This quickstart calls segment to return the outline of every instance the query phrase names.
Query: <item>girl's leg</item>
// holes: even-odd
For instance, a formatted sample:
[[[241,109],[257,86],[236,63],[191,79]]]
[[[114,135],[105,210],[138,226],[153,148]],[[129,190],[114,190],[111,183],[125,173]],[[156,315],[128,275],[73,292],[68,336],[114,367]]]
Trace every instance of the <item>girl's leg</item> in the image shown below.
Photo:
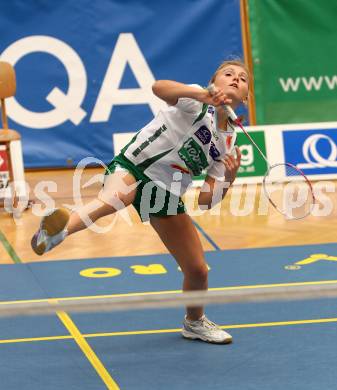
[[[136,191],[136,180],[132,174],[124,172],[116,172],[108,176],[107,176],[104,187],[96,199],[93,200],[79,209],[71,213],[67,227],[68,235],[75,233],[88,227],[100,218],[112,214],[121,209],[126,207],[132,203],[135,197]]]
[[[181,268],[184,275],[183,291],[200,290],[207,290],[208,286],[208,268],[204,258],[203,249],[199,237],[190,217],[186,214],[179,214],[174,216],[160,217],[151,217],[151,224],[158,234],[166,247],[174,257]],[[202,306],[197,307],[187,307],[187,320],[198,320],[203,316],[204,310]]]
[[[52,249],[63,241],[68,235],[84,229],[88,227],[98,219],[102,217],[113,213],[127,206],[132,203],[135,197],[137,189],[137,184],[134,176],[127,172],[115,172],[107,177],[104,186],[97,198],[72,213],[63,208],[54,210],[51,214],[44,217],[41,222],[39,230],[35,233],[31,241],[32,248],[36,254],[41,255]]]
[[[174,257],[180,266],[184,274],[184,281],[183,288],[185,291],[196,290],[206,290],[208,287],[208,268],[204,258],[202,246],[199,237],[190,217],[186,214],[179,214],[174,216],[160,217],[151,217],[151,223],[154,228],[167,248]],[[223,344],[231,343],[232,339],[231,335],[209,320],[204,314],[204,309],[201,305],[197,307],[187,307],[187,313],[184,322],[182,332],[183,337],[190,339],[200,339],[207,342]]]

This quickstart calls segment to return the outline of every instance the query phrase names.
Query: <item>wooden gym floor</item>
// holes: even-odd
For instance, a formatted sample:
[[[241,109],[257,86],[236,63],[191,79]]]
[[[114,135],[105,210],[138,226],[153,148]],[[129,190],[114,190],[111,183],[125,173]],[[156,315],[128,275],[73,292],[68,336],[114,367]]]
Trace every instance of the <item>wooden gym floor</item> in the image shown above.
[[[257,215],[257,207],[260,199],[259,188],[253,201],[249,201],[249,193],[240,197],[234,185],[221,204],[221,209],[199,215],[192,216],[199,229],[199,233],[205,251],[212,251],[216,246],[221,249],[241,249],[246,248],[312,244],[336,242],[336,234],[334,226],[337,214],[337,198],[335,192],[326,193],[333,211],[327,216],[321,217],[310,216],[302,220],[289,221],[270,208],[265,215]],[[121,216],[109,216],[98,221],[98,226],[105,227],[113,223],[113,227],[103,234],[98,234],[90,230],[81,231],[67,239],[61,246],[41,257],[35,255],[30,246],[31,237],[38,227],[40,218],[34,214],[32,208],[24,211],[20,219],[14,220],[12,216],[5,212],[1,213],[1,230],[5,238],[22,262],[26,262],[91,258],[102,257],[125,256],[167,253],[166,249],[149,224],[143,224],[132,206],[127,209],[132,221],[131,227]],[[74,205],[76,199],[73,198],[73,170],[47,170],[26,172],[26,177],[30,190],[30,199],[34,200],[34,208],[45,208],[47,200],[55,202],[56,206]],[[81,179],[81,201],[86,203],[93,199],[101,187],[100,183],[95,180],[96,176],[102,173],[101,169],[91,168],[84,172]],[[2,244],[0,248],[1,264],[8,264],[13,263],[13,258]],[[45,187],[43,193],[38,195],[38,184],[42,181],[54,182],[54,188],[50,187],[49,191]],[[197,190],[188,192],[185,198],[185,203],[192,204]],[[244,208],[254,201],[254,210],[245,216],[240,214]],[[90,185],[90,179],[95,182]]]

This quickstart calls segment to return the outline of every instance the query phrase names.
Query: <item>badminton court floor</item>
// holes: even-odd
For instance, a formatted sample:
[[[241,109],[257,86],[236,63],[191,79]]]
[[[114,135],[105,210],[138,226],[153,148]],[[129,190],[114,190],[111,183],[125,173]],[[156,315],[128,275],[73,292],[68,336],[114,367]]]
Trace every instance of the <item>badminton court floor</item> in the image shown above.
[[[337,376],[335,366],[337,355],[337,299],[321,299],[317,300],[230,304],[207,306],[207,316],[233,335],[233,345],[216,345],[182,339],[180,329],[184,314],[183,308],[76,314],[62,312],[48,316],[36,316],[0,318],[0,364],[1,388],[8,390],[27,389],[41,390],[62,389],[80,390],[117,389],[189,389],[266,390],[337,389]],[[91,297],[154,293],[181,290],[182,274],[170,255],[161,254],[144,256],[99,258],[75,260],[0,265],[0,310],[6,306],[6,302],[63,301],[70,297],[80,300]],[[209,269],[209,288],[223,291],[254,286],[264,286],[270,290],[278,286],[311,285],[324,285],[337,282],[337,244],[316,245],[234,250],[217,250],[205,253]]]

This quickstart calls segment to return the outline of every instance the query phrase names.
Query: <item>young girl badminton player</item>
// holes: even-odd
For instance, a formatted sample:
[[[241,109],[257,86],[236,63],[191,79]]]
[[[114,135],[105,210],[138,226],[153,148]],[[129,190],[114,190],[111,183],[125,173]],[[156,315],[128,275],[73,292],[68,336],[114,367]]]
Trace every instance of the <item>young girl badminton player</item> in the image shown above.
[[[68,236],[87,227],[101,217],[111,214],[131,204],[136,208],[142,220],[148,219],[166,247],[176,260],[184,274],[183,291],[208,289],[208,269],[199,237],[190,217],[186,213],[181,197],[191,182],[191,177],[206,171],[206,178],[197,201],[201,208],[210,208],[222,199],[235,178],[240,164],[241,155],[238,147],[234,146],[236,136],[232,124],[228,122],[222,104],[230,105],[234,109],[247,99],[249,87],[249,74],[244,64],[238,61],[225,61],[218,67],[211,80],[213,89],[205,89],[195,84],[189,85],[167,80],[156,81],[152,87],[155,95],[167,102],[168,107],[160,111],[152,121],[139,131],[136,135],[109,164],[106,174],[104,186],[97,198],[81,208],[71,213],[65,209],[54,210],[42,219],[39,230],[32,238],[32,248],[37,254],[41,255],[59,244]],[[203,307],[187,307],[182,331],[182,335],[186,338],[216,343],[229,343],[233,340],[231,336],[205,317]]]

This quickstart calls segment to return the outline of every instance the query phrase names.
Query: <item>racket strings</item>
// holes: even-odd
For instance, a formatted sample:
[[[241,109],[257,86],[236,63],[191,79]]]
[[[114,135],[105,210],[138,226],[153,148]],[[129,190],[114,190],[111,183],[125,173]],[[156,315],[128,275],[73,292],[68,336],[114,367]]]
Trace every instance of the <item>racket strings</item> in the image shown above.
[[[271,203],[277,210],[290,219],[299,219],[308,216],[311,212],[315,202],[315,200],[310,182],[309,182],[301,171],[291,164],[286,163],[284,164],[277,164],[269,168],[263,184],[265,193]],[[288,181],[284,182],[284,174],[288,179]]]

